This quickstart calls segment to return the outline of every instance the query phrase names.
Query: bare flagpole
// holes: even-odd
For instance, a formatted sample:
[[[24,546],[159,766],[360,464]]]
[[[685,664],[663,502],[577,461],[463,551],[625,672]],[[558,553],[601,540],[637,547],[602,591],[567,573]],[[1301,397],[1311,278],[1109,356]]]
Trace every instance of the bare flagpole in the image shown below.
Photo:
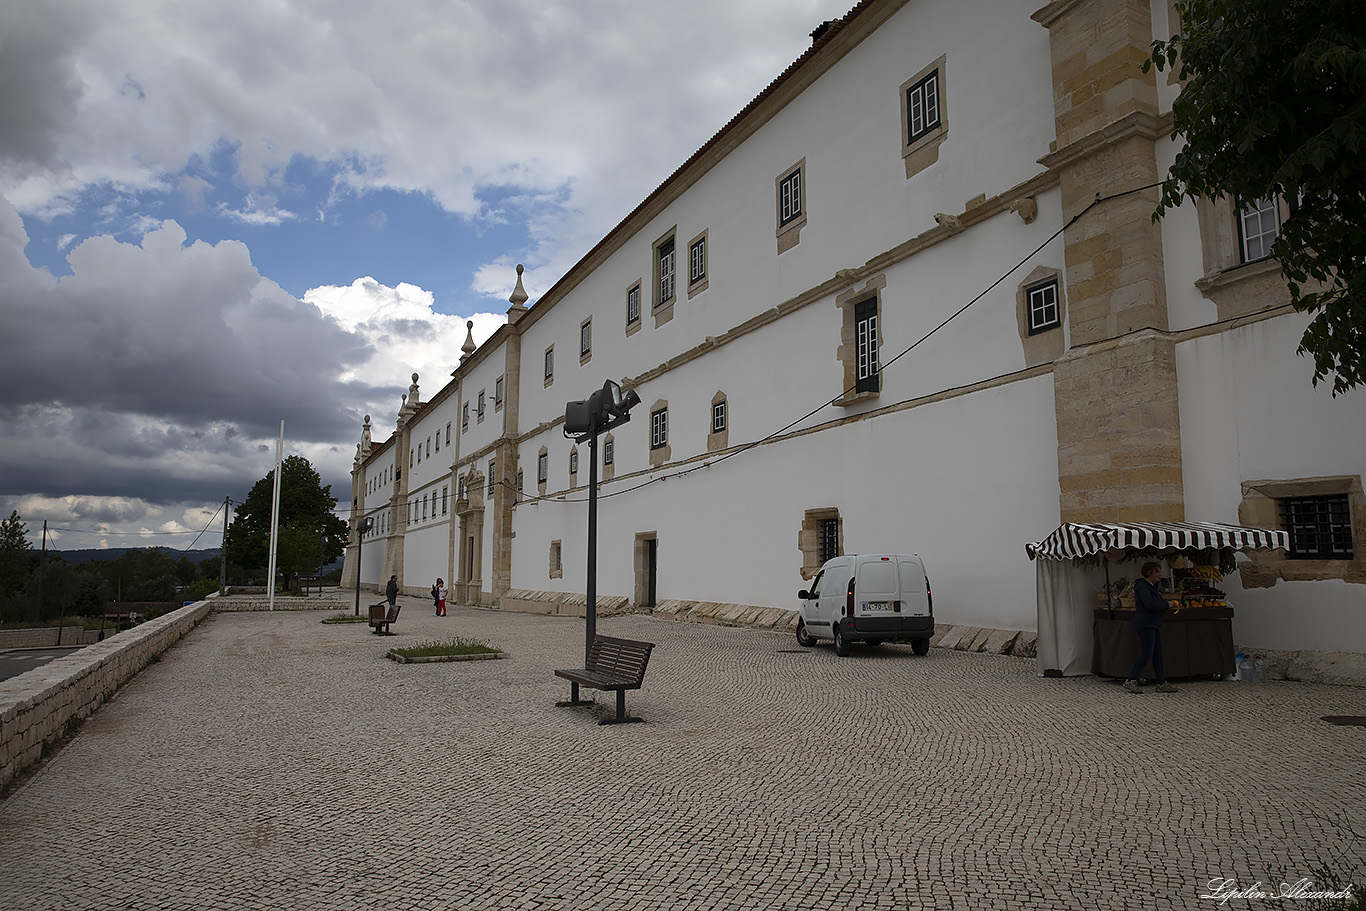
[[[269,609],[273,611],[274,605],[276,563],[278,539],[279,511],[284,433],[284,423],[282,419],[280,427],[280,435],[277,445],[274,475],[271,526],[269,548],[268,587]]]

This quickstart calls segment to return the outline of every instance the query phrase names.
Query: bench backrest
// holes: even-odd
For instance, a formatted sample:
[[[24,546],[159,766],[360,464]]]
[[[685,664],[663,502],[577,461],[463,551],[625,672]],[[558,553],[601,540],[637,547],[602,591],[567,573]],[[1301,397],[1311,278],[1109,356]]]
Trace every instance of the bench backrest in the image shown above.
[[[594,638],[590,647],[586,669],[598,673],[606,674],[621,679],[631,680],[637,689],[641,684],[654,643],[598,635]]]
[[[396,604],[389,608],[385,620],[388,622],[396,621],[402,606]]]

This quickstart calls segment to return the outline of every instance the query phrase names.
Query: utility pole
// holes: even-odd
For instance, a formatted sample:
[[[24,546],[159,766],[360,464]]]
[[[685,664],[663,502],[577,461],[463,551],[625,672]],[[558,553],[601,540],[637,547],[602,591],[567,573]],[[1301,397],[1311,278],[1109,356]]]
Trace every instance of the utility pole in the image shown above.
[[[46,556],[46,540],[48,525],[48,521],[44,520],[43,532],[41,545],[40,558],[40,569],[38,578],[37,595],[37,603],[34,616],[34,621],[41,620],[43,579],[44,575]]]
[[[220,582],[219,593],[220,597],[224,596],[226,592],[226,570],[227,566],[226,555],[226,543],[228,528],[228,518],[230,507],[230,498],[225,496],[224,508],[223,531],[222,542],[220,548]]]

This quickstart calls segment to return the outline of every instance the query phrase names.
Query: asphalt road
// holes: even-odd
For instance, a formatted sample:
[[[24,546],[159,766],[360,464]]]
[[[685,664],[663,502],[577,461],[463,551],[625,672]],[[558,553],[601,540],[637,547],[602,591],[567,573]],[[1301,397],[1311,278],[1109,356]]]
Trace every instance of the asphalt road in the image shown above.
[[[15,649],[0,651],[0,682],[17,676],[77,650],[83,646],[69,646],[71,647]]]

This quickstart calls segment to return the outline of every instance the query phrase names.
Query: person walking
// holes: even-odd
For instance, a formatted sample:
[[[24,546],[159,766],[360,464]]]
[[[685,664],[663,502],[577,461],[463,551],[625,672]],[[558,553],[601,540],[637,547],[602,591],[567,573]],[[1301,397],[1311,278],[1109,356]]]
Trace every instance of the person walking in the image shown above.
[[[386,596],[390,609],[396,605],[396,601],[398,594],[398,586],[396,574],[392,575],[386,586]]]
[[[442,579],[438,578],[433,588],[433,591],[437,616],[446,616],[446,590]]]
[[[1165,675],[1161,625],[1169,605],[1159,592],[1157,584],[1161,577],[1161,565],[1150,560],[1142,566],[1141,573],[1142,577],[1134,583],[1135,601],[1136,606],[1134,624],[1140,646],[1139,654],[1123,686],[1129,693],[1140,694],[1144,692],[1138,681],[1139,675],[1151,659],[1157,683],[1156,693],[1178,693],[1178,688],[1166,681]]]

